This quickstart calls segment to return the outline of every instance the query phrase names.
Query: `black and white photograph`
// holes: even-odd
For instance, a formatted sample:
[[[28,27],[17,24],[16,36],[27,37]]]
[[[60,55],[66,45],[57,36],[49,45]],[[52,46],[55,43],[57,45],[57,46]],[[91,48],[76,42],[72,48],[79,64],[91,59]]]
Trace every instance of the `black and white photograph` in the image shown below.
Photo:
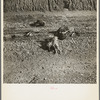
[[[96,84],[97,82],[97,35],[98,37],[97,28],[97,0],[3,0],[3,83],[8,84]]]

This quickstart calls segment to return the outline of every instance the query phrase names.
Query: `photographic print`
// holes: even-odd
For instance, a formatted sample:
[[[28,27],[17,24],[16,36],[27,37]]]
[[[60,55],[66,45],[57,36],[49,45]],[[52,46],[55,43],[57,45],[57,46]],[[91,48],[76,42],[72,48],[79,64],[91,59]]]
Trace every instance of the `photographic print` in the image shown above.
[[[97,82],[97,0],[3,0],[3,83],[10,84],[14,83],[15,84],[71,84],[96,84]]]

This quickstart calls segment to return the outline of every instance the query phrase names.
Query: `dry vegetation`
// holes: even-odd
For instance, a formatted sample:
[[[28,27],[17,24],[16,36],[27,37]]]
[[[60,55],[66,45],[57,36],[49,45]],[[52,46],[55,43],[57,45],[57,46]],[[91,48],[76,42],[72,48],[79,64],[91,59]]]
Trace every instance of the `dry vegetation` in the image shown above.
[[[14,11],[14,12],[17,11],[47,11],[60,10],[58,11],[65,9],[63,8],[67,8],[69,10],[96,10],[97,2],[97,0],[4,0],[4,10],[5,12]]]
[[[96,41],[96,12],[94,11],[64,11],[62,12],[47,12],[45,13],[41,12],[13,13],[5,13],[4,16],[4,49],[3,47],[4,53],[4,83],[96,83]],[[61,54],[55,54],[55,55],[51,52],[49,52],[43,47],[44,39],[48,37],[49,34],[52,34],[52,32],[57,30],[61,25],[69,25],[75,27],[75,28],[80,34],[80,36],[73,37],[73,38],[68,36],[63,42],[63,45],[61,40],[59,40],[60,50],[61,48]],[[45,21],[46,25],[43,27],[31,27],[29,24],[37,20],[37,19],[41,19]],[[31,32],[32,36],[28,37],[24,37],[27,32]]]

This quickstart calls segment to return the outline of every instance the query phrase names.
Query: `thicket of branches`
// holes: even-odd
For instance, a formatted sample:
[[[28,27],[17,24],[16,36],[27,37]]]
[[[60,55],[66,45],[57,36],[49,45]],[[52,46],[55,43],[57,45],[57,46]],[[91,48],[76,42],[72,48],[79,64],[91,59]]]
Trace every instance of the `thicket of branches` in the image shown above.
[[[47,11],[60,10],[64,10],[62,9],[67,8],[69,10],[96,10],[97,5],[97,1],[95,0],[4,0],[4,9],[5,13],[7,11]]]

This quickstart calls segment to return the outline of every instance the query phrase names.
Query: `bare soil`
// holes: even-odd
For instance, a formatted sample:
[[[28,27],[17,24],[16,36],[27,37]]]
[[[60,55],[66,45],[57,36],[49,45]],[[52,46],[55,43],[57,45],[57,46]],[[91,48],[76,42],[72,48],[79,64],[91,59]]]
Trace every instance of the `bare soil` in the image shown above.
[[[76,83],[80,84],[81,83],[88,83],[88,84],[92,83],[96,83],[96,71],[97,67],[96,62],[97,64],[96,56],[97,44],[96,23],[97,18],[96,17],[96,12],[94,11],[64,11],[62,12],[35,12],[5,13],[4,16],[4,40],[3,55],[4,59],[3,74],[3,82],[6,83],[26,83],[30,84],[45,83],[51,83],[49,84],[55,83],[59,84],[60,83],[68,84],[71,83],[75,84]],[[80,34],[80,36],[70,37],[69,36],[64,40],[63,41],[59,40],[60,50],[61,48],[61,54],[53,54],[53,52],[48,52],[43,45],[44,41],[47,37],[63,25],[68,25],[75,28]],[[30,23],[34,23],[37,19],[41,19],[47,23],[44,27],[34,27],[30,26]],[[27,37],[24,35],[28,32],[32,32],[32,36]]]

